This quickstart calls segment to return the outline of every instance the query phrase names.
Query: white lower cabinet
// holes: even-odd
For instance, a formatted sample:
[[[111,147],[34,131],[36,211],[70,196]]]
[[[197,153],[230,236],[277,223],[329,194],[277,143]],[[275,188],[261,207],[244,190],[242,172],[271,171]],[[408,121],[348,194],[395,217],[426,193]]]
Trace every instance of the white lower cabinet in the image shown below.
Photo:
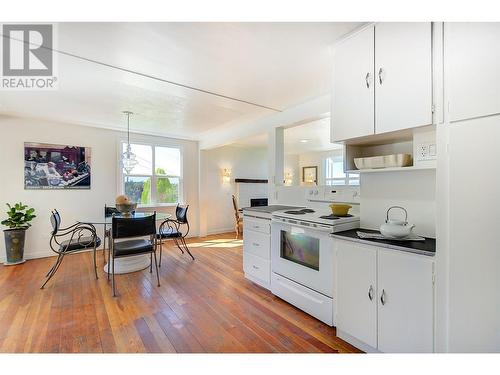
[[[270,290],[271,279],[270,281],[271,272],[270,247],[271,243],[270,226],[270,220],[262,218],[247,216],[245,214],[243,222],[243,268],[246,278],[259,285]]]
[[[361,246],[353,242],[342,241],[337,253],[337,300],[336,321],[337,327],[361,341],[375,348],[377,347],[377,297],[376,282],[377,266],[376,268],[377,253],[376,248],[365,246]]]
[[[433,352],[433,261],[428,257],[389,250],[378,250],[378,302],[379,306],[378,313],[378,349],[383,352]]]
[[[433,317],[434,295],[433,274],[434,260],[430,257],[380,248],[375,246],[360,244],[356,242],[337,240],[336,320],[338,336],[363,350],[395,353],[400,352],[414,353],[434,351],[433,338],[434,319]]]

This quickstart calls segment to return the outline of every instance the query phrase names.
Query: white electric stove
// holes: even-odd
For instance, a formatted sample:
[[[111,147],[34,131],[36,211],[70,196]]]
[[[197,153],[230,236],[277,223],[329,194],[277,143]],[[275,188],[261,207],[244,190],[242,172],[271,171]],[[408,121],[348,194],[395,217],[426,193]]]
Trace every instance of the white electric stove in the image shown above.
[[[333,317],[333,311],[334,261],[334,240],[329,234],[359,227],[359,216],[353,215],[342,217],[334,216],[329,212],[323,210],[296,208],[296,209],[276,211],[272,213],[271,230],[271,264],[272,268],[271,283],[271,291],[276,295],[320,320],[331,326],[334,324]]]
[[[341,217],[332,215],[331,211],[313,209],[309,208],[298,208],[296,209],[275,211],[272,215],[272,220],[278,222],[286,223],[295,226],[311,228],[332,233],[357,228],[359,227],[360,219],[358,215],[350,215]]]

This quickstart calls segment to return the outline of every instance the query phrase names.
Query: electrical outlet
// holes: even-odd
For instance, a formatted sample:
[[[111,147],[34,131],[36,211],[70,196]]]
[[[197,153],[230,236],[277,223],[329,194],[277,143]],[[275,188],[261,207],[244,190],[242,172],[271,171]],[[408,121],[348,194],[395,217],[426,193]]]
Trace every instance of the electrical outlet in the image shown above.
[[[430,143],[422,143],[417,145],[416,152],[416,160],[418,161],[435,160],[436,158],[436,144]]]

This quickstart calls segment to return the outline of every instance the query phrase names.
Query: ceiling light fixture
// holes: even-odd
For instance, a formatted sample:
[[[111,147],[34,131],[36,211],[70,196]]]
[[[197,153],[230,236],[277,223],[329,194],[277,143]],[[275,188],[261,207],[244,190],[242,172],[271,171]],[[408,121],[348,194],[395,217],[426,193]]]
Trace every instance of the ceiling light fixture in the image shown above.
[[[307,139],[303,139],[299,141],[302,143],[306,143],[310,141]]]
[[[136,159],[136,155],[131,151],[130,138],[130,115],[134,113],[127,111],[123,111],[123,112],[127,117],[127,147],[126,151],[122,154],[121,161],[122,166],[127,175],[128,174],[129,174],[138,163]]]

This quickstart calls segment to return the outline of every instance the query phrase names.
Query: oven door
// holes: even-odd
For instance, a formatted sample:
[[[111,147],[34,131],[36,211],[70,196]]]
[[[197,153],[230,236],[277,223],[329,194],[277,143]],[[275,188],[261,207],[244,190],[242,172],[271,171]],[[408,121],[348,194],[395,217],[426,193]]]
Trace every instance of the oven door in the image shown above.
[[[334,270],[333,239],[329,236],[329,232],[281,222],[272,221],[272,242],[271,251],[273,272],[312,289],[329,297],[333,297],[333,274]]]

